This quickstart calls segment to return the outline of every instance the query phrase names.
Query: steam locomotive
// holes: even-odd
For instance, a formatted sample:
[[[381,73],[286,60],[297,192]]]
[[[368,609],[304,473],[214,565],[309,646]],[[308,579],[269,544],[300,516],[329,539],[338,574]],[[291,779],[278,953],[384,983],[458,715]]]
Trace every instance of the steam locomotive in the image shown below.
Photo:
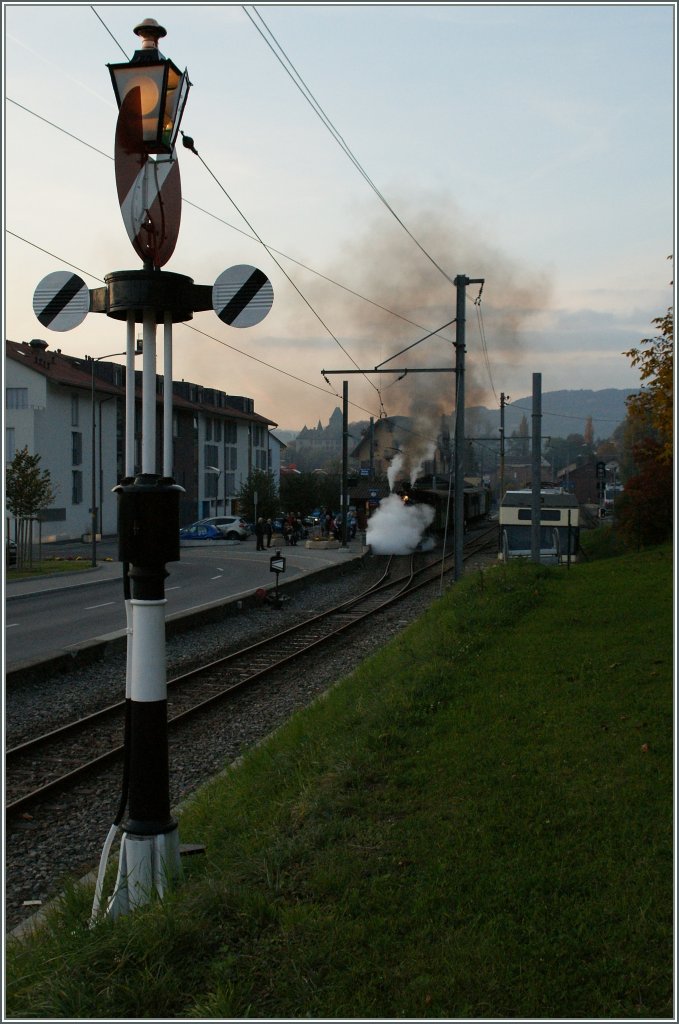
[[[405,504],[426,504],[434,508],[434,517],[430,529],[437,532],[444,532],[447,521],[449,533],[454,527],[454,492],[433,487],[413,486],[403,481],[395,487],[395,491]],[[491,508],[491,497],[490,488],[483,486],[467,486],[464,490],[464,517],[465,525],[470,525],[487,517]]]

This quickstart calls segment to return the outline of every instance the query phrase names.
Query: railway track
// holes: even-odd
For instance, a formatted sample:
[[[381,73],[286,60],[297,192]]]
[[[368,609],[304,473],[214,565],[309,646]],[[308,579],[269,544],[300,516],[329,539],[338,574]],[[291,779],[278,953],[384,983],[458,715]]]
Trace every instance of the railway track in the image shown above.
[[[391,556],[379,581],[357,596],[266,639],[169,679],[167,685],[168,728],[173,731],[183,722],[261,680],[266,676],[324,644],[421,587],[430,586],[452,569],[452,553],[441,556]],[[82,779],[123,757],[126,700],[122,700],[8,750],[5,763],[6,817],[8,821],[57,791],[73,786]],[[465,547],[465,560],[496,541],[496,527],[474,536]]]

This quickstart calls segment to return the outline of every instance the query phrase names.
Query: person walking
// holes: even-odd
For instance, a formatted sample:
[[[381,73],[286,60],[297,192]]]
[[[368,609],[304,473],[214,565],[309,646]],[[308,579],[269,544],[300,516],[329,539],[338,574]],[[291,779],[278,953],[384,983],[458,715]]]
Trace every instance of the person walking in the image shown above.
[[[255,529],[256,539],[256,551],[265,550],[264,545],[264,523],[263,518],[259,517],[257,521]]]
[[[264,529],[266,534],[267,542],[266,547],[269,548],[271,547],[272,536],[273,532],[273,527],[272,522],[269,517],[266,521]]]

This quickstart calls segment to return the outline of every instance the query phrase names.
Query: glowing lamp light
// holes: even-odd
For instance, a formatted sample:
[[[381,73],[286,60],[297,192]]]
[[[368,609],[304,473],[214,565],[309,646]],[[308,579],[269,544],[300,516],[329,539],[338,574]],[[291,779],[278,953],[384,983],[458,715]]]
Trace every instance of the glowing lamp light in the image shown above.
[[[166,30],[153,19],[145,19],[133,31],[143,39],[142,48],[136,52],[130,62],[108,65],[119,110],[128,94],[134,88],[140,89],[144,151],[148,153],[172,153],[191,84],[186,70],[182,73],[172,61],[161,54],[157,47],[158,39],[167,35]]]

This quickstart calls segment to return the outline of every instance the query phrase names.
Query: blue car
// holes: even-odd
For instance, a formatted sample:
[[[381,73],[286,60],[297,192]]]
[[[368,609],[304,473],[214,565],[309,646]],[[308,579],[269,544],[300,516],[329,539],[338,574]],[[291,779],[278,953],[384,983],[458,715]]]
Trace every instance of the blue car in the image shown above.
[[[215,525],[209,524],[194,524],[180,529],[179,534],[181,540],[187,540],[223,539],[224,535]]]

